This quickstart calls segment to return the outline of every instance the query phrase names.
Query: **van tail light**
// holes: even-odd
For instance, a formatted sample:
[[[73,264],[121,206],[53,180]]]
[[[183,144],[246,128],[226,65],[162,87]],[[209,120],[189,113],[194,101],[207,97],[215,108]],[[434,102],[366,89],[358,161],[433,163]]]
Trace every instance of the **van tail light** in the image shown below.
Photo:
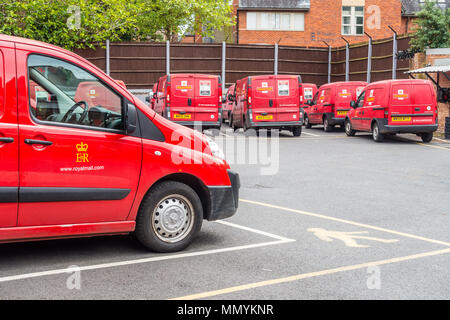
[[[170,82],[167,87],[167,96],[166,98],[167,102],[170,102],[171,88]]]
[[[388,116],[388,110],[385,110],[384,113],[385,118],[389,117]]]
[[[249,97],[248,95],[248,104],[249,104],[253,103],[250,101],[252,100],[250,95]]]
[[[219,81],[219,96],[218,94],[219,98],[218,96],[219,101],[219,105],[221,105],[222,104],[223,96],[222,84]]]

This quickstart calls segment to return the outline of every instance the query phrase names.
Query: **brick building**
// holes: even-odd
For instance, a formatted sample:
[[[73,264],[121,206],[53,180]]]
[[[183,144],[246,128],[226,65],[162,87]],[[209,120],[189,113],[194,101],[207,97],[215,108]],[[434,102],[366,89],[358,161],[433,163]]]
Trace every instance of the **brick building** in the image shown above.
[[[387,38],[392,36],[392,31],[387,27],[390,26],[400,34],[411,32],[411,27],[414,22],[415,15],[420,9],[420,3],[425,0],[233,0],[234,13],[237,21],[235,33],[236,42],[240,44],[273,44],[277,42],[281,45],[314,47],[325,46],[324,41],[333,46],[340,46],[345,44],[340,37],[344,37],[351,43],[357,43],[367,41],[366,32],[375,39]],[[449,7],[449,0],[435,0],[444,8]]]

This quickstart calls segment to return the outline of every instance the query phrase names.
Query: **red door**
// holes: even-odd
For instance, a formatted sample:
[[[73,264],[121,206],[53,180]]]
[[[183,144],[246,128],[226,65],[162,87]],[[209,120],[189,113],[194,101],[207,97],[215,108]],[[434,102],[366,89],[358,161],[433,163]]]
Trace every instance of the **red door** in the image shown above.
[[[275,91],[276,89],[276,84],[275,80],[273,76],[266,78],[254,78],[251,83],[252,91],[251,101],[248,102],[252,107],[253,117],[253,121],[257,123],[258,122],[276,121],[277,114],[276,95]]]
[[[218,78],[214,77],[195,76],[195,99],[194,103],[195,107],[195,121],[202,122],[218,122],[218,107],[219,103],[218,88]]]
[[[192,122],[195,120],[195,96],[194,92],[195,86],[195,80],[193,76],[171,76],[171,120],[175,121]]]
[[[123,116],[125,104],[132,100],[131,96],[125,98],[107,84],[109,80],[99,78],[86,71],[90,66],[69,56],[61,54],[63,60],[35,54],[28,55],[33,48],[21,44],[17,49],[17,69],[19,78],[18,87],[19,98],[20,180],[18,226],[53,225],[121,221],[126,220],[132,205],[140,176],[142,147],[140,138],[125,135],[123,128]],[[29,107],[28,79],[47,91],[47,95],[39,94],[41,98],[36,101],[36,110]],[[90,94],[95,103],[76,101],[77,97],[82,97]],[[88,92],[79,92],[86,89],[85,82],[103,86],[102,90],[89,86]],[[52,54],[50,50],[42,49],[43,53]],[[96,105],[99,100],[104,105]]]
[[[16,226],[17,218],[17,214],[18,188],[19,184],[18,177],[18,136],[17,111],[16,78],[15,80],[16,70],[14,46],[8,42],[4,42],[0,41],[0,165],[0,228]],[[5,63],[5,59],[8,59],[7,63]]]
[[[277,83],[276,97],[277,103],[277,122],[288,122],[299,121],[299,88],[298,79],[293,77],[278,77],[276,81]]]

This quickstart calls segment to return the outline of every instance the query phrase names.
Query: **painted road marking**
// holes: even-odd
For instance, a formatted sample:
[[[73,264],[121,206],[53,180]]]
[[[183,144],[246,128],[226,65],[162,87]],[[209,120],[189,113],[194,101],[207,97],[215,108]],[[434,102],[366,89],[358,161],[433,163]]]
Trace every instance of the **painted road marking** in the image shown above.
[[[310,133],[304,131],[301,133],[308,135],[315,136],[316,137],[320,137],[320,135],[318,135]]]
[[[255,229],[249,228],[235,224],[219,221],[218,223],[232,227],[263,235],[277,240],[255,244],[208,250],[196,252],[167,255],[147,258],[129,260],[85,266],[80,266],[76,271],[83,271],[101,269],[117,267],[161,261],[178,259],[183,258],[201,256],[220,253],[244,250],[268,246],[277,245],[293,242],[297,241],[295,240],[286,238]],[[63,274],[70,272],[71,268],[65,268],[63,269],[48,270],[46,271],[21,274],[10,276],[0,277],[0,283],[47,276]]]
[[[319,214],[288,208],[255,201],[250,200],[240,199],[240,201],[247,203],[263,206],[276,209],[292,212],[308,216],[320,218],[343,223],[356,226],[388,233],[395,234],[397,235],[414,239],[442,245],[450,247],[450,243],[448,242],[441,241],[406,233],[384,228],[374,226],[352,221]]]
[[[191,300],[205,298],[237,292],[262,287],[297,281],[304,279],[327,275],[354,270],[367,268],[371,266],[377,266],[390,264],[413,260],[422,258],[450,253],[450,248],[438,250],[422,253],[406,256],[388,259],[341,267],[323,270],[315,272],[305,273],[282,278],[275,279],[241,285],[218,290],[211,291],[175,298],[169,300]]]
[[[346,246],[350,247],[367,248],[371,246],[365,245],[361,245],[357,243],[355,239],[362,239],[380,242],[385,243],[389,243],[398,242],[398,239],[384,239],[372,237],[364,236],[359,235],[362,234],[367,234],[367,231],[353,232],[346,232],[332,231],[321,228],[309,228],[308,231],[314,233],[315,236],[321,240],[328,242],[334,241],[333,239],[339,240],[343,242]]]
[[[450,151],[450,148],[439,146],[428,144],[423,143],[419,142],[416,142],[416,144],[432,148],[440,149],[448,151]]]

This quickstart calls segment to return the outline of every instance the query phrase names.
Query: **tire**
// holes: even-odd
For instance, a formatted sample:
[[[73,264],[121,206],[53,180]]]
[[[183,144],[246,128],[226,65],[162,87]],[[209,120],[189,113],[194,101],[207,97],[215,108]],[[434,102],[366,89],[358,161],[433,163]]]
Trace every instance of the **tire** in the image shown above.
[[[309,119],[307,115],[305,113],[305,117],[304,122],[305,128],[306,128],[310,129],[312,126],[310,122],[309,123]]]
[[[433,137],[433,133],[431,132],[427,132],[429,133],[423,133],[421,134],[421,138],[424,143],[428,143],[432,141]]]
[[[230,126],[234,133],[236,130],[237,130],[235,125],[234,122],[233,116],[232,116],[229,121],[230,121]]]
[[[188,186],[182,183],[173,181],[163,181],[152,188],[152,190],[145,197],[140,207],[136,221],[136,229],[135,234],[137,239],[148,249],[156,252],[167,253],[176,252],[184,249],[190,244],[201,229],[203,217],[203,207],[200,199],[194,190]]]
[[[294,127],[292,131],[294,137],[298,137],[301,136],[302,131],[302,127],[300,126],[298,127]]]
[[[323,122],[323,127],[325,132],[330,132],[332,131],[334,127],[329,124],[329,122],[328,117],[324,117]]]
[[[350,120],[346,120],[345,123],[345,132],[347,136],[355,136],[356,132],[356,131],[352,129],[351,123]]]
[[[378,123],[375,122],[372,126],[372,136],[374,141],[377,142],[382,142],[384,139],[384,135],[380,133],[380,132],[379,128]]]

